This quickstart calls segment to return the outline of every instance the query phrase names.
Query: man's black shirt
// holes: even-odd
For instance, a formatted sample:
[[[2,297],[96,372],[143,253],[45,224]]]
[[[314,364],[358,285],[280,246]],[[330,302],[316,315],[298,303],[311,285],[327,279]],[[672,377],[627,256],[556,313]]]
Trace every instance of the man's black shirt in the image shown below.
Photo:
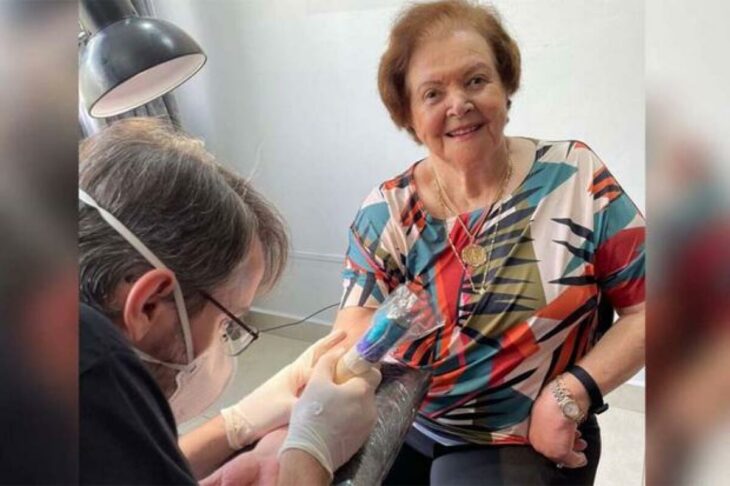
[[[80,430],[80,480],[82,484],[119,484],[132,485],[141,484],[172,485],[197,484],[183,455],[178,447],[175,421],[168,403],[159,387],[132,349],[128,340],[106,316],[89,306],[81,304],[79,332],[80,338],[79,354],[80,368],[79,388]]]

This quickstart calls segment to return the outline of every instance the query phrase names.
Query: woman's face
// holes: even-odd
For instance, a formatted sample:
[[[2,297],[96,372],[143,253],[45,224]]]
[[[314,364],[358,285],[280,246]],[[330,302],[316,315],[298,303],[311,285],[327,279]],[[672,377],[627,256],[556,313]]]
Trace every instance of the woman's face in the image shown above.
[[[503,144],[503,128],[507,121],[507,96],[496,67],[495,56],[485,39],[472,30],[459,30],[426,39],[417,47],[410,61],[406,82],[410,100],[411,124],[417,136],[428,148],[431,154],[447,162],[465,164],[489,160]]]

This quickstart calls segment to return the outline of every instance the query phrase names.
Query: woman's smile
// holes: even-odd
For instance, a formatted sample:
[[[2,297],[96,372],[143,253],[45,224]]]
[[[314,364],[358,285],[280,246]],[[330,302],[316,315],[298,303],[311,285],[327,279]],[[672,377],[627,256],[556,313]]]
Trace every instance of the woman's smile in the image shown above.
[[[449,137],[458,141],[463,141],[471,139],[475,136],[477,131],[481,129],[484,125],[484,123],[474,123],[470,124],[465,124],[458,127],[445,133],[445,136]]]

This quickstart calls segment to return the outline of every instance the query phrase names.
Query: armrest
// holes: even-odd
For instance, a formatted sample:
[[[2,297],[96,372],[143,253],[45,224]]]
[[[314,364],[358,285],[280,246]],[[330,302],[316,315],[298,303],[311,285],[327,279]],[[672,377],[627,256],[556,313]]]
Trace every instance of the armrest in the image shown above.
[[[426,393],[431,379],[430,372],[414,369],[391,363],[383,363],[381,370],[383,379],[376,393],[376,403],[378,414],[376,425],[365,444],[352,459],[336,471],[333,484],[340,486],[370,486],[382,483],[398,453],[408,430],[416,416],[418,408]]]

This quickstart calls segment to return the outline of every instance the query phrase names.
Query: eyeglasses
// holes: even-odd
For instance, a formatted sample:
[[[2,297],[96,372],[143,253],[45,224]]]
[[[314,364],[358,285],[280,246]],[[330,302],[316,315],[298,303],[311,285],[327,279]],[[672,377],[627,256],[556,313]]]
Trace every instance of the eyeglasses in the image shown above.
[[[222,331],[222,339],[227,347],[229,355],[234,356],[238,356],[254,341],[259,337],[259,330],[252,326],[247,324],[240,318],[236,316],[205,291],[200,291],[201,295],[226,315],[229,319],[225,321]]]

